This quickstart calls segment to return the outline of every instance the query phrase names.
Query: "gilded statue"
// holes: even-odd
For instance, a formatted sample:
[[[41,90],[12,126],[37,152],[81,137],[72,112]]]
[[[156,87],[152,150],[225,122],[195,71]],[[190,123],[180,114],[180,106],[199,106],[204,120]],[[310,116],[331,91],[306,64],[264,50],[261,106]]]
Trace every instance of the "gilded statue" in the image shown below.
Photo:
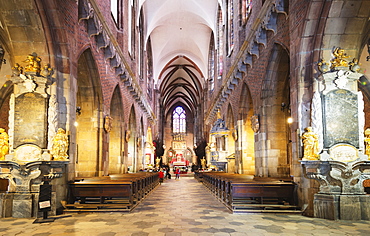
[[[319,151],[318,140],[318,136],[317,134],[313,132],[312,127],[308,127],[304,130],[307,132],[303,133],[302,138],[304,148],[304,152],[303,159],[308,160],[318,160],[319,158]]]
[[[365,135],[364,141],[365,143],[365,154],[369,156],[369,160],[370,158],[370,128],[367,128],[364,133]]]
[[[25,66],[24,70],[30,72],[35,72],[39,74],[41,70],[41,58],[37,56],[36,52],[28,55],[26,60],[24,61],[28,63],[27,66]]]
[[[205,169],[206,167],[206,159],[204,157],[201,159],[201,163],[202,169]]]
[[[5,160],[5,155],[8,154],[9,148],[9,141],[8,143],[9,138],[8,134],[4,131],[6,130],[2,128],[0,128],[0,160]]]
[[[338,48],[336,48],[333,52],[334,57],[331,61],[331,67],[332,69],[336,67],[346,67],[348,66],[348,62],[345,60],[344,59],[349,57],[345,52],[344,54],[344,49]]]
[[[60,128],[59,128],[57,132],[57,133],[53,139],[53,143],[51,153],[53,157],[53,160],[58,161],[64,161],[68,160],[68,155],[67,153],[69,144],[68,137],[64,129]]]

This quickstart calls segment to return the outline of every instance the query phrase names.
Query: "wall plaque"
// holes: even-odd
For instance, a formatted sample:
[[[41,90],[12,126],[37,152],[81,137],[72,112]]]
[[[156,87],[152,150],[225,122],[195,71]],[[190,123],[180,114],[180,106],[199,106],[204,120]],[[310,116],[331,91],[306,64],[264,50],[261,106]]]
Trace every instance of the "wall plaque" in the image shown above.
[[[19,96],[15,99],[14,132],[14,147],[16,148],[23,144],[34,144],[42,148],[46,148],[47,120],[47,99],[40,94],[36,93],[24,93]]]
[[[334,145],[340,143],[344,143],[351,144],[358,148],[359,146],[359,137],[358,104],[358,100],[357,95],[347,90],[342,89],[338,89],[330,92],[323,97],[324,109],[323,117],[324,125],[324,147],[329,148]]]
[[[350,162],[355,160],[358,159],[358,150],[354,147],[350,145],[343,144],[339,144],[334,146],[330,149],[330,156],[333,160],[345,162]]]

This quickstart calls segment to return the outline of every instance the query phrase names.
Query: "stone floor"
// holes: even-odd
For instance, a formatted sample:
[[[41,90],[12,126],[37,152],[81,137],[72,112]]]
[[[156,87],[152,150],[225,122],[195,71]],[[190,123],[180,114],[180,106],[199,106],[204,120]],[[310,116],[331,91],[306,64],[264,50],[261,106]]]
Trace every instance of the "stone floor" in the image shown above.
[[[299,215],[269,214],[232,214],[205,189],[202,185],[192,178],[180,178],[180,180],[167,180],[159,186],[131,213],[94,213],[74,214],[70,217],[60,218],[51,223],[33,224],[34,219],[16,219],[10,218],[0,219],[0,235],[49,236],[67,235],[106,236],[122,235],[143,236],[149,235],[184,236],[199,235],[203,236],[210,235],[249,235],[253,236],[266,235],[364,235],[370,235],[370,221],[334,221],[304,217]]]

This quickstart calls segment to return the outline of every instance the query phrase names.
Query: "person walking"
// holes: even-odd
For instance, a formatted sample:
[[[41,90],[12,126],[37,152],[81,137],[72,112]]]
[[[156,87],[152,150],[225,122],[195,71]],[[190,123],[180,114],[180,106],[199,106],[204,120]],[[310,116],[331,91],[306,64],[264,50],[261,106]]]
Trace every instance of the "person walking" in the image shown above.
[[[180,175],[180,168],[177,168],[175,171],[175,175],[176,175],[175,179],[179,179]]]
[[[158,174],[159,180],[160,185],[162,182],[163,184],[164,177],[164,173],[162,169],[161,169]]]

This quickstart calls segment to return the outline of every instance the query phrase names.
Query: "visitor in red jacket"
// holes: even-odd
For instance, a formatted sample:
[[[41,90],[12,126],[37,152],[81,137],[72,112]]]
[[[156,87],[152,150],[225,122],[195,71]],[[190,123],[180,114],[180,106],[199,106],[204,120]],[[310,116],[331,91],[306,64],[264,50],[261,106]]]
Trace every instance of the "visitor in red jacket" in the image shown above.
[[[175,171],[176,176],[175,179],[179,179],[180,175],[180,171],[181,173],[180,168],[177,168]]]
[[[162,169],[161,169],[158,174],[159,178],[159,183],[161,184],[163,181],[164,177],[164,173]]]

